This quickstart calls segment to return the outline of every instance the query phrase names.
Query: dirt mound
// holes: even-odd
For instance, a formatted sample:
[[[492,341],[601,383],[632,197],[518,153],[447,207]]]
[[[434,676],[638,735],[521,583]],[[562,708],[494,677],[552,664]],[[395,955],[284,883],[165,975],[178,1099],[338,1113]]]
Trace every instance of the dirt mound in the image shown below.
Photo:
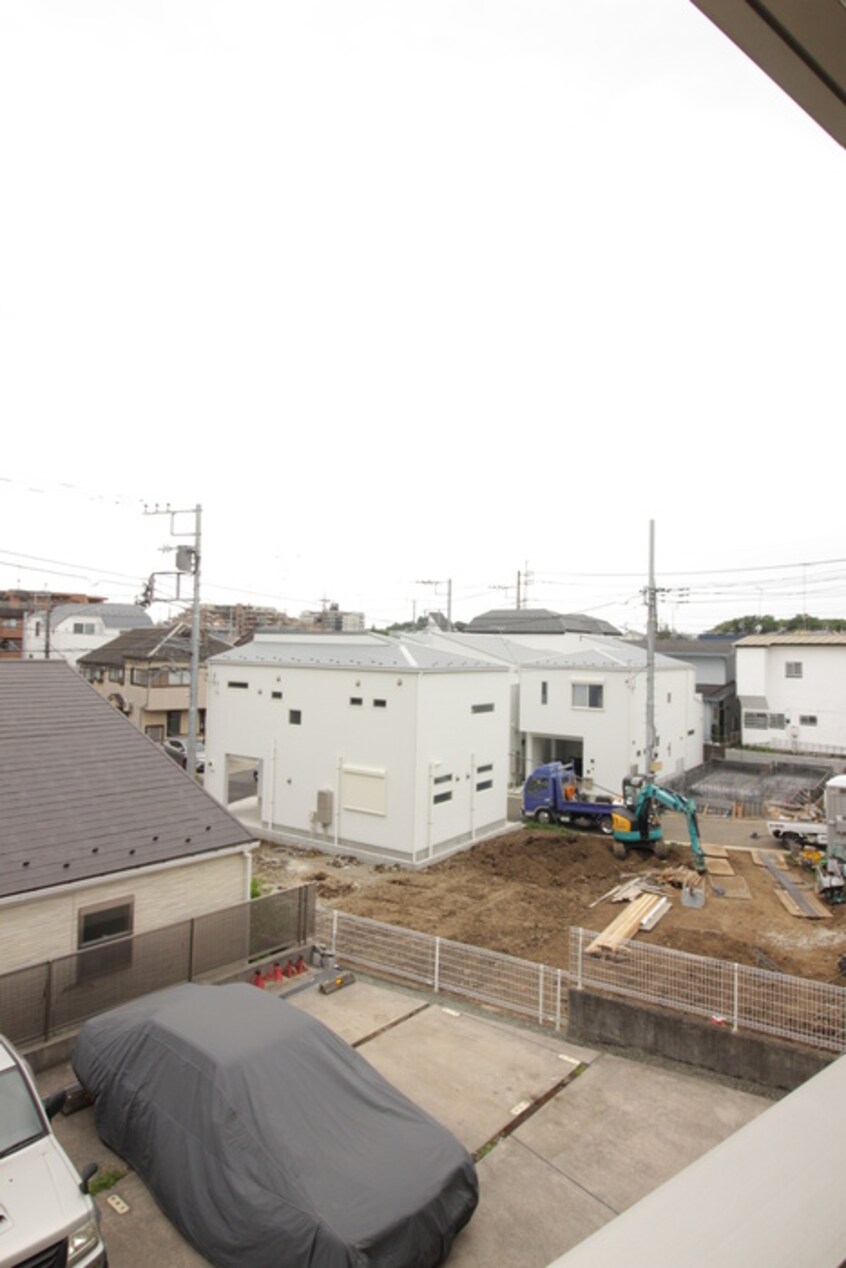
[[[674,845],[667,865],[659,864],[652,854],[633,851],[623,862],[614,857],[609,840],[599,835],[552,829],[525,828],[494,838],[423,870],[411,871],[384,865],[353,864],[309,851],[307,856],[285,847],[262,846],[256,861],[256,872],[281,888],[315,879],[321,900],[352,913],[557,967],[568,968],[568,932],[571,925],[601,932],[622,909],[603,896],[622,879],[633,875],[656,876],[664,867],[691,861],[690,850]],[[637,935],[644,941],[696,954],[844,984],[836,964],[845,947],[846,908],[833,908],[830,920],[802,920],[788,914],[776,896],[774,882],[766,869],[756,866],[747,850],[730,850],[730,862],[735,874],[747,882],[749,899],[720,898],[707,884],[704,908],[684,907],[677,890],[667,891],[673,907],[651,933]]]

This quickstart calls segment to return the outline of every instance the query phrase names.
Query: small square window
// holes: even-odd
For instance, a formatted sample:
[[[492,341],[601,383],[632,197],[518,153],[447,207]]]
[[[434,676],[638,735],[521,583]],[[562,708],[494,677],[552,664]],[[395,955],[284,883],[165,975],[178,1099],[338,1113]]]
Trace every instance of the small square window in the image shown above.
[[[482,704],[475,704],[471,706],[471,713],[476,714],[492,712],[494,711],[494,703],[484,703]]]
[[[481,791],[489,789],[493,787],[493,780],[485,780],[476,783],[476,790]]]
[[[294,725],[301,725],[302,713],[300,709],[291,709],[289,712],[289,724]]]
[[[579,708],[602,709],[604,705],[604,690],[602,684],[572,683],[572,706]]]
[[[786,662],[785,667],[785,674],[786,678],[799,679],[803,677],[803,662]]]
[[[452,790],[438,793],[433,796],[433,804],[439,804],[451,800],[453,795]]]
[[[359,707],[363,705],[363,697],[350,697],[349,702],[351,706]]]
[[[281,700],[283,697],[283,693],[280,691],[271,691],[271,699],[276,700]]]
[[[386,708],[387,704],[386,699],[375,698],[373,701],[373,708]]]

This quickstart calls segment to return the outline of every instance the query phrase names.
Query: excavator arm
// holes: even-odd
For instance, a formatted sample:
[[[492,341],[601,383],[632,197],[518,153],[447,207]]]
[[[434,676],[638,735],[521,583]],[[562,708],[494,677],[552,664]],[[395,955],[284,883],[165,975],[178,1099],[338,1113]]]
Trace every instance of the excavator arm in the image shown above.
[[[663,833],[656,811],[657,805],[684,815],[693,855],[693,868],[700,873],[706,871],[706,863],[701,841],[695,802],[658,785],[647,781],[638,791],[631,808],[624,815],[615,813],[613,817],[615,843],[619,844],[620,849],[615,851],[619,857],[624,857],[628,845],[651,846],[659,857],[666,856]]]

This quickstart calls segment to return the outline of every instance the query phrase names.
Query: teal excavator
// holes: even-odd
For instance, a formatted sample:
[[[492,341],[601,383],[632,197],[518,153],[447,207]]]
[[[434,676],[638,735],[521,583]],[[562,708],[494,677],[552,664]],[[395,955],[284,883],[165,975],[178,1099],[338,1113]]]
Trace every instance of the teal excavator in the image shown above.
[[[701,843],[695,802],[654,783],[647,776],[631,776],[623,782],[623,807],[615,807],[612,814],[613,826],[613,852],[617,858],[624,859],[631,847],[651,849],[659,860],[667,858],[669,850],[660,821],[660,809],[669,809],[684,815],[693,854],[693,868],[700,873],[706,872],[706,862]]]

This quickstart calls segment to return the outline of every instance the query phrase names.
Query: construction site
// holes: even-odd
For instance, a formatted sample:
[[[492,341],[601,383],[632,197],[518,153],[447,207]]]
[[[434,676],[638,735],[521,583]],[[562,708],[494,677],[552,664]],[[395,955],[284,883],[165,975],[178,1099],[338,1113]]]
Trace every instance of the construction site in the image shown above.
[[[613,842],[596,830],[578,831],[559,826],[522,825],[420,871],[263,843],[255,855],[255,873],[269,889],[314,881],[320,902],[345,912],[569,971],[569,929],[583,929],[605,937],[611,949],[630,939],[697,955],[837,985],[846,984],[843,972],[845,906],[840,901],[842,886],[820,895],[820,876],[825,864],[825,848],[796,839],[825,821],[818,771],[778,778],[778,800],[765,796],[760,803],[769,817],[733,817],[721,812],[699,814],[703,864],[697,872],[683,815],[666,812],[662,818],[666,858],[660,859],[649,849],[630,849],[623,860],[615,855]],[[736,801],[740,783],[748,791],[756,782],[756,772],[725,772],[721,789]],[[778,840],[771,829],[776,822],[794,829]],[[771,781],[772,771],[758,771],[757,779]]]

